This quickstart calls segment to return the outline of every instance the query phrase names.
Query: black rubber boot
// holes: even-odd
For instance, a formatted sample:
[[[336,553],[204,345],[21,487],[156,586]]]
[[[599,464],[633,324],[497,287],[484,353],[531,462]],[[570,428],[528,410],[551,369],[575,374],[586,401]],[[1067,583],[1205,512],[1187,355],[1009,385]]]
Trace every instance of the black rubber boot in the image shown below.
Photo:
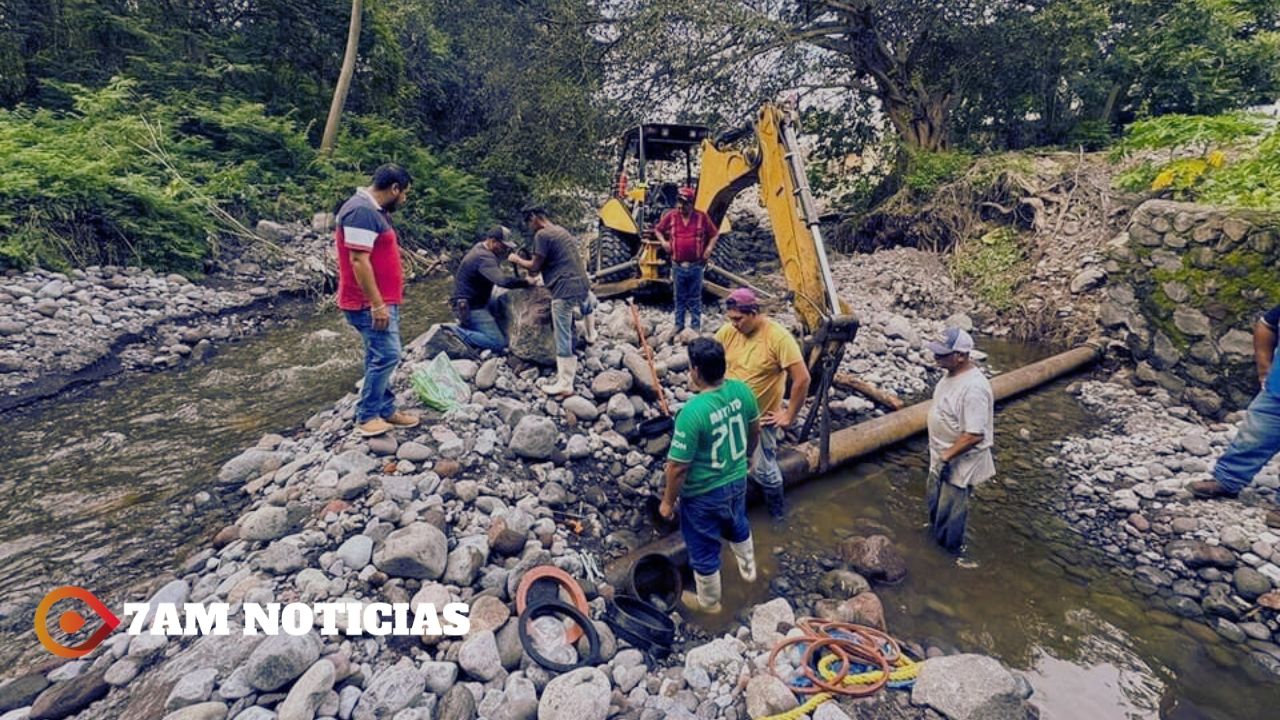
[[[775,523],[782,521],[785,517],[787,508],[783,488],[779,487],[775,488],[763,487],[762,489],[768,511],[771,518]]]

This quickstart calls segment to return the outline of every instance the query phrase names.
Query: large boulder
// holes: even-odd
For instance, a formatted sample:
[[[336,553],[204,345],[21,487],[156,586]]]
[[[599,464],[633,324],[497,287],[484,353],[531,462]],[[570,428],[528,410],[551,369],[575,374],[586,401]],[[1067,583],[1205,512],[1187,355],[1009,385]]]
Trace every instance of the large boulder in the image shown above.
[[[45,690],[36,698],[28,716],[33,720],[56,720],[76,714],[108,693],[109,687],[104,678],[105,670],[86,673],[68,680],[57,683]]]
[[[435,580],[442,576],[447,566],[448,552],[448,541],[442,532],[433,525],[423,522],[417,522],[392,532],[373,556],[373,562],[376,567],[391,576]]]
[[[494,303],[495,319],[508,339],[510,353],[517,358],[545,366],[554,366],[556,356],[551,311],[552,297],[547,289],[539,287],[506,291],[497,296]]]
[[[907,575],[907,567],[905,559],[885,535],[874,535],[869,537],[855,536],[841,543],[839,548],[841,556],[857,572],[869,580],[888,583],[897,583]]]
[[[929,706],[950,720],[1023,720],[1027,717],[1020,685],[1015,677],[994,658],[974,654],[963,654],[929,659],[923,663],[911,694],[912,704]]]

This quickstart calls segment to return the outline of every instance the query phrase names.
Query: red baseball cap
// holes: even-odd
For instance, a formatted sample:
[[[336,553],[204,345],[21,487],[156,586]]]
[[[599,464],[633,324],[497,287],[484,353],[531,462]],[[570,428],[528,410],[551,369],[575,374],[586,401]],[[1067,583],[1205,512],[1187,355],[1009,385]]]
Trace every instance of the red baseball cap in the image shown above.
[[[694,200],[696,193],[693,187],[681,187],[678,191],[679,198],[685,200],[692,202]]]

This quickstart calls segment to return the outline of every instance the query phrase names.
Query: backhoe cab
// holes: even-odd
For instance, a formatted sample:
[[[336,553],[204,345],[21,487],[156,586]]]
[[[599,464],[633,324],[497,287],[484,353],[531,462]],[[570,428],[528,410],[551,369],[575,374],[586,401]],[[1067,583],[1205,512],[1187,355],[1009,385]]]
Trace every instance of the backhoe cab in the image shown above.
[[[705,126],[645,124],[624,133],[612,197],[599,209],[600,230],[588,256],[589,270],[599,298],[652,289],[669,290],[668,265],[649,229],[675,202],[681,184],[696,188],[694,207],[705,212],[726,232],[725,214],[733,200],[744,188],[758,184],[788,289],[788,297],[802,326],[802,345],[813,381],[811,388],[817,400],[806,417],[801,434],[806,439],[816,424],[820,428],[817,466],[827,468],[830,422],[829,393],[846,346],[855,338],[859,323],[839,296],[830,268],[798,138],[798,119],[795,113],[773,104],[764,104],[751,126],[713,138]],[[751,286],[748,280],[717,266],[714,252],[707,270],[736,285]],[[730,290],[707,279],[705,289],[722,297]]]
[[[675,207],[679,188],[699,186],[698,170],[703,146],[710,143],[711,132],[706,126],[656,123],[647,123],[627,130],[619,140],[619,155],[614,175],[615,183],[611,197],[598,211],[600,222],[597,235],[587,251],[587,263],[597,296],[604,298],[635,292],[645,294],[671,294],[668,264],[651,230],[665,212]],[[723,298],[729,290],[708,279],[707,289]],[[722,217],[713,217],[723,233],[730,229]],[[694,206],[706,210],[699,197]],[[713,264],[712,272],[725,272]]]

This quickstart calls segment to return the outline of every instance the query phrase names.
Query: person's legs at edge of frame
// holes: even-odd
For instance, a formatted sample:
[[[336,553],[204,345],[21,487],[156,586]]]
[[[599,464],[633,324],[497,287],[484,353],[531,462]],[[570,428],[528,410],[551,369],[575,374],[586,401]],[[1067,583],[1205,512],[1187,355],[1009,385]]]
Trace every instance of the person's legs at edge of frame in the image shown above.
[[[1229,447],[1217,461],[1213,472],[1214,480],[1192,483],[1190,487],[1195,496],[1202,499],[1210,499],[1218,497],[1235,497],[1250,484],[1258,474],[1280,450],[1280,400],[1265,390],[1257,395],[1248,407],[1245,420]],[[1265,519],[1267,526],[1280,527],[1280,508],[1269,510]]]
[[[721,585],[720,565],[721,541],[721,517],[730,485],[721,487],[693,497],[682,497],[679,516],[680,528],[688,550],[690,564],[694,573],[696,593],[687,593],[683,599],[685,606],[711,613],[720,613]]]
[[[357,433],[366,436],[380,435],[396,427],[387,418],[396,418],[394,395],[390,387],[391,377],[400,360],[401,352],[398,321],[399,317],[398,306],[390,305],[390,321],[386,330],[378,331],[373,328],[371,312],[367,309],[344,311],[348,322],[360,333],[365,350],[364,379],[356,409]]]
[[[777,452],[779,429],[772,426],[761,427],[760,439],[752,459],[751,478],[760,486],[770,517],[776,523],[784,519],[786,512],[783,479],[777,460]]]
[[[746,508],[746,483],[745,478],[726,486],[726,496],[721,519],[721,535],[730,542],[730,546],[737,562],[740,576],[748,583],[754,582],[757,575],[752,536]]]
[[[573,383],[577,368],[577,359],[574,354],[573,335],[573,325],[574,311],[578,303],[560,299],[553,299],[551,303],[551,311],[556,349],[557,375],[552,383],[540,386],[541,391],[546,394],[555,396],[571,394],[573,390]]]

